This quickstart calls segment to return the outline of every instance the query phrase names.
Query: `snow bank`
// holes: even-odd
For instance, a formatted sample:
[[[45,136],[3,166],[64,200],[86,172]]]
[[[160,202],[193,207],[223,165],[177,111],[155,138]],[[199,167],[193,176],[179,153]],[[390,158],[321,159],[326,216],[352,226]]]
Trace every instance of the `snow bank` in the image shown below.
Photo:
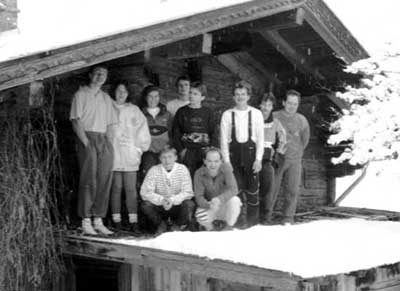
[[[144,240],[126,239],[115,239],[111,241],[116,243],[146,247],[206,257],[213,259],[221,259],[260,267],[288,272],[307,278],[342,273],[375,267],[400,261],[400,223],[396,222],[368,221],[360,219],[351,219],[347,220],[326,220],[287,226],[256,226],[246,230],[236,230],[224,232],[170,232],[153,239]]]
[[[365,208],[387,210],[400,212],[400,160],[387,160],[385,161],[378,161],[370,162],[370,164],[365,177],[361,182],[340,204],[340,206],[356,207]],[[359,176],[360,172],[359,170],[355,175],[337,179],[337,195],[339,195]]]

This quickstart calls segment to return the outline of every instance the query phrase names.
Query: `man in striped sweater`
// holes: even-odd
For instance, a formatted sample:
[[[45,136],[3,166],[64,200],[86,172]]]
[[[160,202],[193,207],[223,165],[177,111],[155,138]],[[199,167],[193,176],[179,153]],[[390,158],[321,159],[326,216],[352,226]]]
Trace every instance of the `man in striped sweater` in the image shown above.
[[[156,234],[159,234],[167,230],[167,222],[170,218],[174,224],[174,228],[178,228],[182,230],[186,228],[190,225],[195,205],[191,198],[194,196],[192,188],[192,183],[190,174],[186,166],[177,162],[177,151],[173,148],[166,145],[160,153],[161,164],[156,165],[151,168],[147,174],[141,187],[140,193],[143,200],[141,204],[141,209],[145,217],[151,222],[152,226],[157,228]]]

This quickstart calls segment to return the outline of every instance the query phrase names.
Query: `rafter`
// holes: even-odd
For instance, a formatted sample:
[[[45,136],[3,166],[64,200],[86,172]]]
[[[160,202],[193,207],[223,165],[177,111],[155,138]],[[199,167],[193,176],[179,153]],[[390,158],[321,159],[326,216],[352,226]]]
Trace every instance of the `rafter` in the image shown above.
[[[259,32],[268,42],[275,46],[278,51],[294,65],[297,69],[305,74],[309,74],[320,80],[324,80],[325,78],[318,70],[317,68],[314,68],[303,54],[299,52],[280,35],[278,31],[274,30],[264,30]]]
[[[278,85],[282,83],[272,72],[270,72],[255,59],[247,52],[236,52],[238,53],[226,54],[222,54],[217,57],[218,61],[231,71],[232,73],[240,78],[249,82],[257,89],[263,91],[268,88],[271,82],[278,84]]]

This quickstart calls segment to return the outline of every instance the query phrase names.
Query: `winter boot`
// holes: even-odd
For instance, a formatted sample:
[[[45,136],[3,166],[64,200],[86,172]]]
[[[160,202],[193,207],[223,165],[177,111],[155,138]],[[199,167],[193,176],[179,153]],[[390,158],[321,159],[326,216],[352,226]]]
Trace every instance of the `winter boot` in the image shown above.
[[[97,233],[93,227],[90,218],[84,218],[82,221],[82,230],[84,234],[89,235],[97,235]]]
[[[113,232],[106,228],[103,224],[102,218],[101,217],[98,217],[94,218],[94,229],[100,234],[106,235],[110,235],[114,233]]]

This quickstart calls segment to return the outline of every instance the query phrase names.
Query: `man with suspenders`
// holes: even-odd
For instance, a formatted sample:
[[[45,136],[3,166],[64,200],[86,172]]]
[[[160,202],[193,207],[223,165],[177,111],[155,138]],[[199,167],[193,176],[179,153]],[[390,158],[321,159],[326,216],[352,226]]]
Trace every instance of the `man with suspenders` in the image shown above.
[[[264,140],[263,117],[261,111],[247,104],[251,95],[251,85],[244,81],[241,81],[235,84],[233,100],[235,101],[235,107],[224,112],[221,119],[221,148],[224,160],[233,167],[234,174],[237,181],[243,204],[242,214],[247,218],[245,222],[241,221],[242,227],[254,225],[259,222],[259,176],[258,174],[261,169],[261,164],[264,148]]]

